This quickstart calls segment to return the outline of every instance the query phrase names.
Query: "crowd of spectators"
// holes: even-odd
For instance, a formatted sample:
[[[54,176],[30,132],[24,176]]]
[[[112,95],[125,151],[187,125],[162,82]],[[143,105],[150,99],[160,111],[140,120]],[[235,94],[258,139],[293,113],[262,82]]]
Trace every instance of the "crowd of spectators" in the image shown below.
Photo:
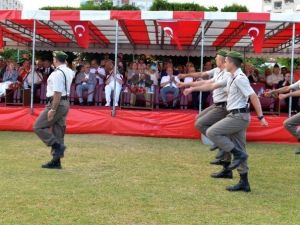
[[[179,108],[178,104],[181,96],[181,91],[177,86],[177,82],[190,82],[194,79],[188,76],[182,80],[178,79],[178,74],[187,73],[193,73],[197,70],[192,62],[188,62],[184,65],[178,65],[170,59],[167,59],[163,62],[151,61],[147,61],[144,56],[130,62],[123,61],[123,56],[120,54],[118,58],[116,74],[114,72],[114,62],[109,59],[109,55],[104,55],[104,59],[94,59],[90,61],[76,61],[72,64],[68,64],[76,71],[74,82],[77,100],[77,104],[82,105],[94,105],[94,93],[97,85],[102,87],[105,94],[105,106],[112,106],[114,95],[116,98],[116,106],[119,106],[122,93],[124,94],[122,104],[128,106],[132,106],[136,105],[138,95],[142,96],[147,107],[152,100],[151,95],[156,90],[159,95],[160,105],[165,108]],[[38,60],[35,62],[34,81],[32,80],[31,67],[31,61],[27,58],[20,63],[0,58],[0,96],[4,96],[6,91],[12,83],[18,82],[25,88],[30,88],[34,85],[34,90],[38,90],[43,82],[46,84],[48,76],[55,70],[50,59]],[[271,89],[290,85],[290,78],[291,76],[289,68],[281,67],[276,63],[261,72],[250,63],[245,63],[243,69],[250,82],[254,84],[259,83],[264,85],[265,89]],[[199,93],[193,93],[191,97],[190,108],[198,109],[199,105]],[[204,107],[210,104],[209,98],[210,92],[202,94],[202,104]],[[204,65],[204,71],[209,71],[215,67],[213,61],[206,61]],[[294,81],[300,80],[300,66],[296,66],[294,73]],[[293,98],[293,108],[298,111],[298,98]],[[83,94],[84,92],[88,92],[86,102]],[[172,100],[168,99],[171,94]]]

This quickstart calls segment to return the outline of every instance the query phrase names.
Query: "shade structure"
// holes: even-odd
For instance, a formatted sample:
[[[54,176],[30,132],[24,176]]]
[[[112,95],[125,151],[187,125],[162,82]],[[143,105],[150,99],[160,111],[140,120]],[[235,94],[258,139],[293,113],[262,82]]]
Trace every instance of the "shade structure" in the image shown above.
[[[32,49],[33,20],[36,20],[36,50],[59,50],[97,53],[114,53],[115,47],[115,20],[119,22],[118,40],[119,46],[118,51],[125,54],[143,54],[185,56],[199,56],[201,47],[202,30],[203,25],[205,38],[204,47],[206,56],[214,56],[217,49],[224,47],[244,52],[248,56],[255,56],[251,40],[248,34],[247,23],[266,23],[262,54],[275,56],[280,55],[290,55],[292,47],[292,27],[295,22],[295,54],[299,53],[300,14],[296,13],[245,13],[211,12],[133,11],[103,11],[57,10],[53,11],[45,10],[24,11],[14,10],[0,10],[0,28],[3,32],[5,47],[24,49]],[[77,43],[69,21],[87,21],[89,32],[89,48],[81,48]],[[176,43],[159,24],[160,20],[175,23],[177,37],[182,46],[182,50],[178,50]]]

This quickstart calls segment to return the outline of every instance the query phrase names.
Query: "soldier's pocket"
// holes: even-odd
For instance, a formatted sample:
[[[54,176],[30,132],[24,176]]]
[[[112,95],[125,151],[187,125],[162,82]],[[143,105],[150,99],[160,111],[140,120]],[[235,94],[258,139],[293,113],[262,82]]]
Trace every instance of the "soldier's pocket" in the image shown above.
[[[250,113],[237,113],[233,115],[234,118],[239,119],[244,121],[248,121],[246,122],[250,121]]]

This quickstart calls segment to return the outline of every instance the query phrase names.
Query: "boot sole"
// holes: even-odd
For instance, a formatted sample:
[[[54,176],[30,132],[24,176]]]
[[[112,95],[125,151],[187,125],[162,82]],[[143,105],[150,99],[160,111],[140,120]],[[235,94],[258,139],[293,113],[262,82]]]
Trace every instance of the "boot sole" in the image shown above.
[[[211,175],[211,178],[218,179],[233,179],[233,177],[218,177]]]
[[[227,191],[232,192],[245,192],[246,193],[251,192],[251,189],[246,189],[248,190],[243,189],[235,190],[231,190],[226,188]]]

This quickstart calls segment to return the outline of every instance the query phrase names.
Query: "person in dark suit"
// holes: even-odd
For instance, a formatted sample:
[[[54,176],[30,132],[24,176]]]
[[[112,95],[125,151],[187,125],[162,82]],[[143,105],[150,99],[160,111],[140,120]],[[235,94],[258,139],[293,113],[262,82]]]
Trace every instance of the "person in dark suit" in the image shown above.
[[[42,72],[44,82],[45,81],[47,81],[47,80],[50,75],[54,70],[53,66],[52,68],[52,63],[49,59],[45,59],[44,61],[43,59],[43,68],[41,72]]]

